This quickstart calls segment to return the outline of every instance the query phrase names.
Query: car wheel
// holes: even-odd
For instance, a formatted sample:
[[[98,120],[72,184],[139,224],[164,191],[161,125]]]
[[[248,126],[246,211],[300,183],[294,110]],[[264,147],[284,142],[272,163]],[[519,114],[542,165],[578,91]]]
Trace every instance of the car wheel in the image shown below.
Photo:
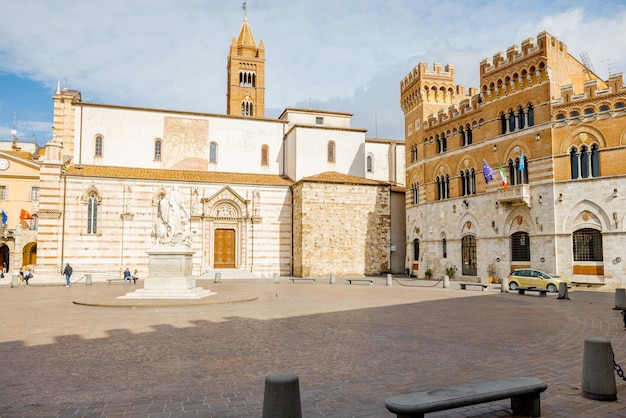
[[[518,284],[515,282],[510,282],[509,285],[509,289],[514,291],[518,289]]]
[[[556,293],[557,291],[557,289],[555,285],[554,284],[550,284],[547,286],[547,290],[551,293]]]

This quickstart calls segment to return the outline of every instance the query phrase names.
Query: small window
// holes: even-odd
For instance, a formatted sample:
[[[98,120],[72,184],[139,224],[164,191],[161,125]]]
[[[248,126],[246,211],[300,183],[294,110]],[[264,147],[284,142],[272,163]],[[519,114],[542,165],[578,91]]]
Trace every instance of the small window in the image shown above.
[[[602,235],[600,231],[588,228],[584,228],[573,232],[573,255],[574,261],[603,261],[603,250]]]
[[[96,195],[92,193],[89,197],[87,208],[87,234],[97,234],[97,224],[98,204],[98,200]]]
[[[417,261],[418,260],[419,260],[420,251],[419,244],[419,239],[415,238],[413,241],[413,259]]]
[[[609,106],[604,105],[600,107],[600,111],[603,112],[607,111],[609,110]]]
[[[162,142],[160,139],[156,139],[154,143],[154,159],[158,161],[161,160],[162,156],[161,149],[162,151]]]
[[[217,161],[217,145],[215,142],[211,142],[210,145],[210,149],[209,162],[212,163],[216,163]]]
[[[447,258],[447,239],[445,238],[443,238],[442,243],[442,256],[443,258]]]
[[[571,117],[578,117],[579,115],[580,114],[576,111],[572,111],[570,114]]]
[[[268,166],[269,164],[269,149],[268,145],[263,145],[261,149],[261,165],[264,166]]]
[[[590,108],[586,108],[588,109],[585,109],[584,113],[585,115],[589,115],[594,113],[594,110]]]
[[[99,135],[95,137],[95,141],[94,154],[97,157],[102,157],[103,155],[103,137]]]
[[[33,186],[32,188],[31,186],[31,198],[30,200],[35,202],[39,201],[40,189],[41,188],[37,186]]]
[[[615,106],[616,109],[621,109],[625,107],[625,104],[623,103],[617,103]]]
[[[6,200],[7,198],[7,186],[3,185],[0,185],[0,200]]]
[[[319,125],[323,125],[323,117],[316,117],[316,124]]]
[[[333,141],[329,141],[327,147],[327,162],[334,163],[335,161],[335,142]]]
[[[563,114],[558,114],[556,117],[557,120],[561,120],[565,119],[565,115]]]
[[[368,155],[367,158],[367,172],[371,173],[372,171],[373,173],[373,157],[372,155]]]
[[[409,124],[408,127],[408,135],[411,135],[413,132],[412,124]]]

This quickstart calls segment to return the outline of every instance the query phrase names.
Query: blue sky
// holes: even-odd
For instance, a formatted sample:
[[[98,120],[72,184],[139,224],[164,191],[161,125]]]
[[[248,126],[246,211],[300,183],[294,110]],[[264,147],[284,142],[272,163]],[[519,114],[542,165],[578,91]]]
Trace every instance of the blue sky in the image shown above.
[[[623,72],[626,65],[626,1],[528,0],[521,5],[509,1],[381,0],[291,0],[247,0],[248,19],[257,43],[262,39],[266,49],[266,116],[277,117],[285,107],[309,107],[353,113],[352,127],[367,128],[369,137],[403,139],[403,117],[399,107],[399,82],[420,61],[455,65],[457,84],[478,88],[479,62],[546,30],[565,43],[574,58],[586,51],[598,75],[606,79],[610,72]],[[0,4],[0,16],[4,17],[0,30],[0,140],[10,140],[15,112],[20,139],[44,144],[51,138],[52,96],[60,79],[62,87],[80,90],[84,101],[113,104],[225,114],[225,61],[232,38],[237,36],[243,20],[242,1],[233,0],[3,0]]]

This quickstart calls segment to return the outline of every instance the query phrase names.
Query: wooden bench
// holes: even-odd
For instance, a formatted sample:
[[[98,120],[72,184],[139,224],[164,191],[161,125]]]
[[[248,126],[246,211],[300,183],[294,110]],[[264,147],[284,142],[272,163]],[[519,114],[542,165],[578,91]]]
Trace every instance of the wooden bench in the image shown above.
[[[459,285],[461,290],[466,290],[466,287],[469,286],[478,286],[483,288],[480,290],[484,291],[487,290],[490,286],[490,284],[473,282],[460,282],[458,283]]]
[[[517,291],[519,295],[523,295],[528,291],[534,291],[538,292],[540,297],[546,297],[547,293],[550,292],[546,289],[544,289],[533,287],[518,287]]]
[[[289,280],[293,283],[295,283],[297,281],[312,281],[313,283],[317,280],[314,278],[289,278]]]
[[[440,411],[488,402],[510,398],[513,414],[517,415],[537,417],[541,416],[540,405],[540,392],[547,390],[547,384],[539,379],[532,377],[514,377],[512,378],[459,385],[450,387],[394,396],[388,399],[385,404],[388,410],[399,417],[418,417],[423,418],[425,413]]]
[[[350,279],[346,279],[349,283],[351,286],[352,282],[369,282],[369,285],[372,285],[373,281],[373,279],[359,278],[354,278]]]
[[[576,287],[583,286],[590,288],[588,287],[598,286],[602,286],[606,284],[603,282],[586,282],[572,281],[571,284]]]

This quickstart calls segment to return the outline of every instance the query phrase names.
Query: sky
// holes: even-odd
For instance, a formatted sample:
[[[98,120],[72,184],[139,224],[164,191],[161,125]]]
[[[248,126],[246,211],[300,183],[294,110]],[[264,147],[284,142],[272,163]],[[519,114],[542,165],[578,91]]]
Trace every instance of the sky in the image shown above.
[[[403,116],[399,105],[400,81],[421,61],[455,66],[456,83],[468,87],[479,87],[479,62],[546,31],[567,45],[569,53],[578,59],[586,52],[596,73],[603,79],[626,68],[626,0],[583,1],[573,0],[526,0],[521,3],[497,0],[448,1],[437,0],[247,0],[246,7],[247,18],[257,43],[263,41],[266,52],[266,117],[278,117],[284,108],[297,107],[353,113],[351,127],[367,129],[366,137],[403,139]],[[244,17],[241,0],[1,0],[0,9],[0,141],[11,141],[14,126],[20,141],[35,142],[43,146],[52,136],[53,103],[51,97],[58,86],[80,91],[85,102],[221,114],[226,112],[226,59],[232,39],[238,36]]]

